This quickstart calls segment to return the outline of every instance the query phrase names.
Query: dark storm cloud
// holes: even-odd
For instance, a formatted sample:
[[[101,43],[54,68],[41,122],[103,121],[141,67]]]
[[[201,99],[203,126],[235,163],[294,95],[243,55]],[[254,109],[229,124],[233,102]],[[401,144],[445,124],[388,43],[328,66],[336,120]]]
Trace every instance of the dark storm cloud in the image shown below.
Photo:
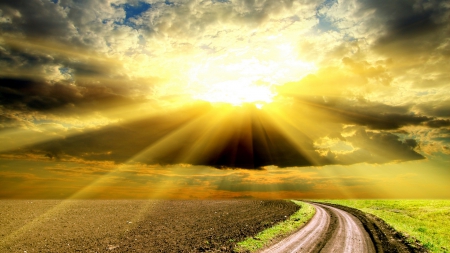
[[[18,0],[12,1],[4,0],[0,0],[0,9],[4,18],[11,22],[9,23],[1,23],[0,28],[3,33],[22,33],[29,36],[40,37],[54,37],[59,38],[76,33],[76,30],[67,19],[65,13],[61,7],[49,1],[31,0]]]
[[[425,158],[414,150],[419,144],[413,139],[406,139],[402,141],[397,135],[391,133],[385,132],[374,132],[366,131],[361,129],[356,132],[357,133],[353,136],[346,139],[358,147],[360,147],[370,152],[372,155],[381,157],[387,160],[403,160],[405,161],[410,160],[423,159]]]
[[[440,119],[442,120],[434,120],[426,122],[426,125],[433,128],[437,128],[446,127],[450,126],[450,120],[444,120]]]
[[[51,74],[56,74],[61,77],[62,72],[69,75],[65,77],[66,81],[74,81],[78,77],[94,77],[117,76],[117,69],[121,66],[114,59],[102,58],[92,51],[80,49],[69,44],[55,43],[48,40],[31,40],[29,41],[9,38],[4,41],[0,48],[0,64],[3,68],[3,75],[16,75],[20,73],[24,75],[33,76],[37,78],[41,78],[52,79]],[[55,73],[48,73],[48,68],[53,68]]]
[[[64,139],[51,141],[30,147],[33,150],[44,152],[50,156],[59,157],[63,155],[67,155],[90,160],[105,161],[103,160],[113,161],[117,163],[123,163],[146,148],[177,129],[199,116],[199,110],[184,110],[174,114],[159,116],[131,122],[120,125],[110,125],[98,130],[74,136],[68,137]]]
[[[0,105],[7,109],[30,111],[50,111],[65,108],[64,114],[77,112],[77,110],[93,110],[102,109],[114,106],[132,104],[140,101],[130,99],[116,93],[109,88],[98,86],[78,86],[58,83],[52,84],[45,81],[40,81],[24,79],[0,78]]]
[[[433,118],[425,116],[411,114],[409,111],[412,106],[393,106],[375,102],[371,102],[363,99],[357,100],[350,100],[338,98],[326,98],[325,102],[323,98],[305,97],[303,98],[298,98],[298,102],[306,106],[315,108],[315,110],[323,111],[330,114],[332,120],[347,124],[356,124],[362,126],[366,126],[372,129],[389,130],[393,130],[410,125],[420,125],[425,122],[432,121]]]
[[[218,168],[234,168],[259,169],[265,166],[274,165],[280,167],[303,166],[335,164],[351,164],[364,162],[377,163],[423,159],[424,157],[415,151],[419,144],[413,139],[401,140],[397,135],[387,132],[378,132],[366,131],[364,127],[360,127],[352,136],[343,137],[335,133],[341,141],[346,141],[358,150],[348,153],[338,153],[328,152],[328,155],[321,156],[313,145],[313,141],[305,136],[296,136],[297,140],[302,142],[301,147],[297,146],[270,121],[266,119],[261,111],[255,109],[245,121],[238,124],[232,123],[236,115],[230,114],[226,121],[227,125],[215,125],[219,132],[224,132],[220,139],[209,139],[215,144],[200,148],[195,148],[198,140],[202,138],[202,134],[212,130],[206,125],[210,118],[203,121],[195,121],[215,109],[206,106],[196,106],[169,114],[106,127],[98,130],[40,144],[23,149],[22,152],[30,152],[44,155],[51,159],[63,159],[76,157],[84,160],[101,161],[112,161],[116,163],[135,162],[166,165],[182,163],[186,164],[210,166]],[[193,125],[192,129],[174,139],[165,139],[172,134],[182,129],[187,125]],[[145,150],[157,143],[163,143],[167,144],[149,152]],[[194,155],[188,156],[181,155],[194,150]],[[287,189],[292,186],[288,184],[283,186]]]
[[[46,0],[20,0],[14,1],[0,0],[0,9],[7,22],[2,23],[0,26],[1,31],[5,34],[14,35],[24,35],[29,38],[44,38],[48,40],[54,40],[65,43],[69,43],[73,46],[88,46],[99,47],[105,39],[101,37],[105,28],[101,24],[105,21],[119,21],[125,18],[125,11],[121,10],[115,10],[108,1],[81,1],[63,0],[56,3]]]
[[[314,164],[307,157],[305,153],[300,152],[288,138],[282,134],[269,122],[259,115],[255,115],[249,122],[235,129],[231,129],[231,133],[223,142],[218,141],[206,150],[198,150],[197,156],[187,157],[177,156],[186,152],[193,148],[200,134],[210,129],[204,128],[205,122],[200,123],[194,132],[188,133],[179,138],[176,143],[171,143],[168,151],[160,153],[150,153],[143,156],[137,161],[149,164],[176,164],[180,163],[211,166],[221,168],[240,168],[257,169],[263,166],[274,165],[281,167],[296,166],[308,166]],[[149,118],[119,125],[105,127],[99,130],[59,140],[55,140],[30,147],[33,152],[43,153],[50,158],[60,158],[66,155],[89,160],[107,160],[122,163],[127,161],[147,148],[208,112],[212,108],[200,106],[180,111],[167,115]],[[303,152],[314,152],[312,141],[304,137],[298,136],[304,139]],[[225,133],[230,126],[215,126],[222,129]],[[231,115],[228,121],[232,121],[235,115]]]
[[[420,104],[416,106],[419,110],[423,112],[424,114],[439,117],[450,117],[450,100],[446,100],[436,101],[432,101],[429,103]]]
[[[354,135],[347,137],[346,140],[358,149],[350,153],[345,153],[329,152],[327,157],[332,164],[351,164],[364,162],[369,163],[385,163],[395,161],[405,161],[425,159],[426,158],[414,150],[419,146],[416,140],[410,139],[401,140],[397,135],[387,132],[377,132],[367,131],[362,128],[359,128]]]
[[[8,68],[14,67],[21,64],[21,68],[27,69],[31,69],[36,65],[44,65],[54,63],[55,59],[49,55],[39,54],[29,52],[15,49],[11,48],[7,48],[7,46],[0,51],[0,62],[4,62],[8,64]]]
[[[125,18],[125,11],[121,8],[114,8],[109,1],[77,1],[65,0],[54,2],[46,0],[8,1],[0,0],[0,32],[2,36],[0,43],[0,105],[6,110],[18,110],[48,112],[56,113],[55,109],[65,109],[59,111],[61,115],[67,116],[75,113],[108,109],[116,106],[131,105],[142,101],[152,83],[147,79],[143,81],[130,78],[129,71],[123,69],[123,62],[104,53],[114,49],[114,42],[118,41],[128,43],[128,40],[117,40],[115,36],[122,36],[129,30],[121,30],[120,20]],[[134,46],[130,41],[129,45]]]
[[[404,0],[400,1],[378,0],[370,0],[366,1],[361,1],[362,11],[375,10],[376,21],[372,23],[374,26],[383,25],[383,35],[379,37],[374,47],[383,52],[391,52],[394,50],[415,54],[429,51],[439,46],[443,39],[448,38],[449,25],[448,27],[450,6],[448,1],[412,1]]]
[[[24,79],[12,79],[2,78],[0,81],[0,96],[2,105],[8,108],[15,109],[28,109],[41,111],[42,110],[47,110],[61,107],[68,104],[73,103],[81,96],[74,86],[66,85],[59,85],[61,84],[50,85],[43,82],[37,82]]]
[[[422,36],[436,31],[443,23],[442,19],[448,10],[448,8],[443,3],[446,1],[403,1],[374,0],[370,1],[364,1],[366,9],[372,9],[376,10],[375,15],[385,20],[387,31],[387,37],[393,40],[400,39],[410,39],[418,36]]]
[[[69,82],[80,81],[76,78],[96,77],[100,78],[110,76],[117,77],[117,68],[119,64],[114,65],[115,61],[104,54],[100,55],[101,51],[105,52],[111,44],[107,39],[115,37],[108,32],[122,33],[117,26],[109,24],[115,20],[122,20],[125,16],[123,9],[115,10],[108,1],[76,1],[66,0],[55,3],[47,0],[11,1],[0,0],[0,17],[4,21],[0,23],[0,31],[5,37],[0,43],[0,76],[17,76],[24,75],[38,79],[47,79],[51,81],[58,81],[62,79]]]

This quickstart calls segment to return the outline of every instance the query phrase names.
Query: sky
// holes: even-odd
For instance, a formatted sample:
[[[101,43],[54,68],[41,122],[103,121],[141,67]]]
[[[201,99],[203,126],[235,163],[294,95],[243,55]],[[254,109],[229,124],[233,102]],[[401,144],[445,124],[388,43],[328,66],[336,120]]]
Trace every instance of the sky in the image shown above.
[[[310,199],[343,198],[450,198],[450,1],[444,0],[183,0],[164,1],[111,0],[0,0],[0,199],[146,199],[299,198]]]

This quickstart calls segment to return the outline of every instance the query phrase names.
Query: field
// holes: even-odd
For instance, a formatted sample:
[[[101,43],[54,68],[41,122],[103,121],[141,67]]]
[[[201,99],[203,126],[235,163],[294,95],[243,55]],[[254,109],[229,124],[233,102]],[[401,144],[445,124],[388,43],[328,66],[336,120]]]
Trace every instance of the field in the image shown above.
[[[0,205],[0,252],[160,252],[232,252],[238,242],[288,218],[299,209],[299,206],[290,201],[232,200],[215,201],[203,200],[190,201],[136,200],[72,200],[68,201],[52,200],[1,200]]]
[[[450,252],[450,200],[329,200],[325,201],[321,200],[320,202],[332,203],[351,207],[359,209],[363,211],[377,216],[385,221],[395,229],[401,232],[411,240],[417,239],[431,252]]]

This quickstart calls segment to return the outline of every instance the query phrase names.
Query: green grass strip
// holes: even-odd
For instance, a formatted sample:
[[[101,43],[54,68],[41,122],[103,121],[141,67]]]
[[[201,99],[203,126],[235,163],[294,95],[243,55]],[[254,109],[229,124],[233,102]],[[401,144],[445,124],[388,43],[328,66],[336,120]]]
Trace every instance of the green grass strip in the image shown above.
[[[450,200],[317,200],[320,202],[332,203],[352,207],[360,210],[364,212],[372,214],[382,219],[402,234],[410,238],[410,242],[414,238],[421,242],[429,251],[438,253],[450,252]]]
[[[311,205],[307,203],[299,201],[291,200],[296,204],[300,206],[300,208],[297,212],[292,215],[285,221],[279,223],[274,226],[267,229],[259,233],[253,237],[249,237],[245,240],[241,242],[237,243],[237,246],[234,250],[234,252],[246,252],[248,251],[253,252],[258,250],[269,244],[271,240],[275,239],[277,237],[287,235],[303,226],[304,224],[312,218],[315,213],[315,208]]]

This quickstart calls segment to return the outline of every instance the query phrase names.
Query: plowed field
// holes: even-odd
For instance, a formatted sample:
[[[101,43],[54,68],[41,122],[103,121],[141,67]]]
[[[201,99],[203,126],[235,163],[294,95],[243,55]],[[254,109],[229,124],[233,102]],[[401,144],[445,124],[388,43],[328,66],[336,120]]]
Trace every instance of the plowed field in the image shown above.
[[[124,200],[74,200],[68,201],[46,200],[21,201],[1,200],[0,205],[0,252],[140,252],[231,252],[235,244],[246,237],[254,235],[268,227],[285,219],[298,210],[298,206],[289,201],[234,200],[214,201],[160,201],[156,200],[148,201]]]

